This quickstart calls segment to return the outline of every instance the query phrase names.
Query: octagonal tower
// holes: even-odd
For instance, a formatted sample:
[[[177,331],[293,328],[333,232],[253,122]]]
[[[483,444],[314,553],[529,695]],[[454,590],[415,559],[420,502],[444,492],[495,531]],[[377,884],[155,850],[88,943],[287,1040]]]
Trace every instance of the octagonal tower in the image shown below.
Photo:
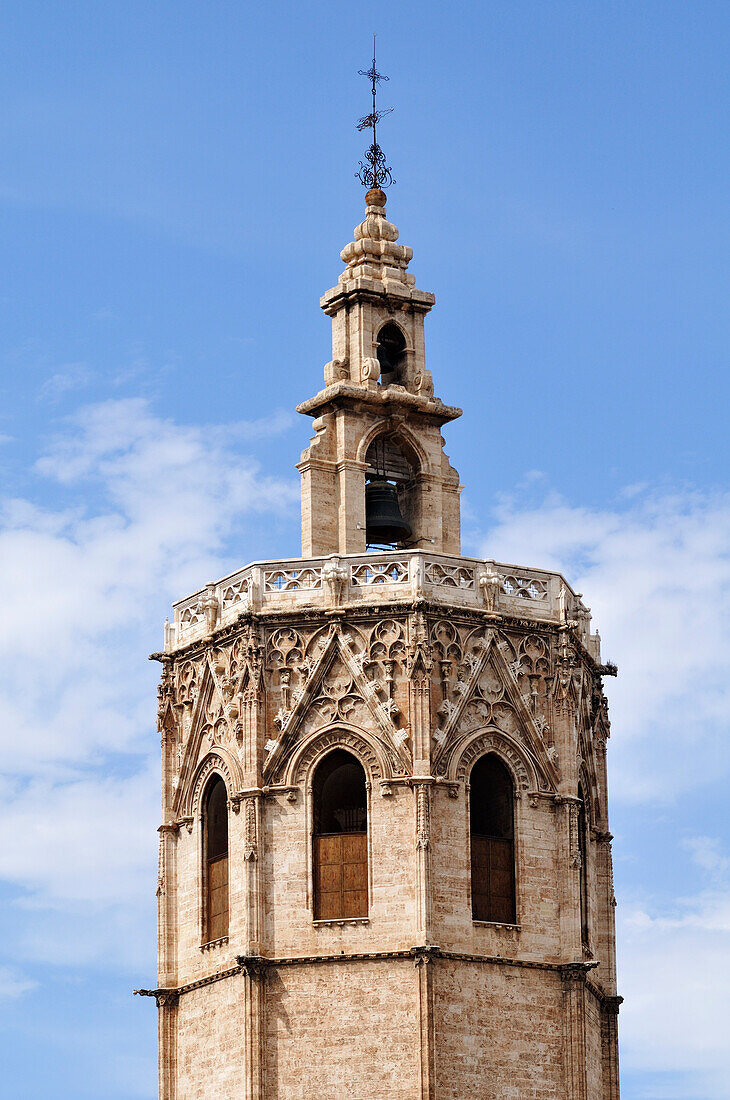
[[[321,303],[333,326],[333,359],[325,366],[325,387],[298,410],[314,417],[314,438],[301,456],[303,558],[254,563],[178,602],[166,632],[158,710],[162,747],[163,822],[160,828],[158,988],[150,991],[159,1006],[161,1100],[382,1100],[457,1100],[483,1096],[541,1100],[618,1100],[613,888],[605,761],[609,729],[599,642],[580,597],[558,573],[461,556],[458,479],[443,450],[442,427],[462,414],[436,397],[425,357],[424,322],[434,297],[418,290],[407,267],[412,255],[386,217],[383,191],[368,191],[366,216],[342,254],[346,269]],[[378,480],[403,520],[403,540],[394,546],[368,549],[367,483]]]

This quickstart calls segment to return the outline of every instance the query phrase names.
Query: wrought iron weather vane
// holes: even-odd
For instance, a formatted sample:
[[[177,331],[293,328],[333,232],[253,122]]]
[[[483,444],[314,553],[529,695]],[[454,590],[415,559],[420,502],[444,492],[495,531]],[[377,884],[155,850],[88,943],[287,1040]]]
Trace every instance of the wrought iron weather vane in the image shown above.
[[[370,70],[360,70],[358,74],[370,79],[372,87],[372,112],[360,118],[357,126],[357,130],[372,129],[372,142],[365,154],[365,161],[360,161],[356,176],[365,187],[372,188],[384,188],[394,183],[390,167],[386,163],[385,156],[377,141],[376,127],[382,118],[392,112],[393,108],[377,109],[376,105],[377,85],[382,81],[389,81],[388,77],[377,72],[375,53],[375,35],[373,42],[373,60]]]

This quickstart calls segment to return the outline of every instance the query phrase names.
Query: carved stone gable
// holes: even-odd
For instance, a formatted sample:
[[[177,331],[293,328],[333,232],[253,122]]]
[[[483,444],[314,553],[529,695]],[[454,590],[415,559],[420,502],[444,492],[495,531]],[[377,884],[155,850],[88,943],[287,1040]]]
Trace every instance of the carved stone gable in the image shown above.
[[[264,766],[264,775],[268,779],[279,773],[294,745],[304,738],[339,721],[374,733],[395,752],[405,766],[410,765],[410,754],[406,744],[409,733],[399,725],[399,709],[392,700],[385,680],[365,674],[366,665],[377,671],[381,661],[391,677],[393,664],[398,659],[394,645],[399,642],[400,623],[380,633],[376,641],[375,656],[371,659],[364,650],[356,651],[353,637],[335,624],[315,648],[315,656],[301,663],[297,677],[299,684],[287,697],[289,705],[281,707],[275,719],[278,735],[269,742],[269,754]],[[304,647],[296,645],[297,652],[302,652]]]
[[[521,648],[516,657],[514,646],[489,628],[469,638],[465,644],[442,629],[441,636],[452,658],[462,658],[457,668],[457,680],[450,685],[450,694],[445,697],[440,709],[442,723],[434,735],[435,746],[434,759],[439,772],[445,774],[447,760],[458,754],[458,746],[470,739],[475,732],[484,729],[494,729],[502,732],[513,742],[521,744],[533,760],[540,787],[556,787],[559,777],[556,765],[550,758],[544,736],[546,723],[543,716],[534,712],[536,697],[520,689],[519,678],[532,676],[538,660],[546,662],[540,670],[540,677],[547,673],[547,647],[543,650],[535,640],[528,649]]]

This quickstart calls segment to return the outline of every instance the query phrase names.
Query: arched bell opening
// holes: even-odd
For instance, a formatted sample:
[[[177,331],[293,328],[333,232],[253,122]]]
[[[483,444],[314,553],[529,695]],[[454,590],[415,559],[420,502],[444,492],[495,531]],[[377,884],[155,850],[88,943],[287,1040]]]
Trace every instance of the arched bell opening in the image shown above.
[[[476,762],[470,775],[470,823],[472,918],[477,921],[514,924],[516,919],[515,862],[514,783],[506,766],[495,753],[487,753]]]
[[[324,758],[315,771],[313,790],[314,897],[316,921],[368,917],[368,845],[367,782],[365,770],[359,760],[345,749],[335,749]]]
[[[216,774],[209,783],[204,800],[203,835],[204,853],[204,938],[206,942],[216,941],[228,936],[229,912],[229,849],[228,826],[228,799],[226,786],[222,778]]]
[[[380,385],[403,384],[406,355],[406,340],[400,328],[394,322],[387,322],[378,334],[377,345],[377,356],[380,367]]]
[[[393,436],[380,435],[370,445],[366,454],[366,544],[369,549],[392,549],[408,544],[414,533],[414,490],[417,472]]]

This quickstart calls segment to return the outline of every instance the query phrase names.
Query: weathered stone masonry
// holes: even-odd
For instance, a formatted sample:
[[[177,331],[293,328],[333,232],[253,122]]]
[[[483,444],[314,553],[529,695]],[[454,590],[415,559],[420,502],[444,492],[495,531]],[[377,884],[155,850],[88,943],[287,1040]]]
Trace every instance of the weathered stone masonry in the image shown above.
[[[618,1099],[614,918],[605,752],[609,731],[600,648],[587,608],[559,574],[460,556],[458,476],[443,452],[442,426],[461,413],[436,399],[425,361],[423,322],[434,298],[417,290],[395,227],[386,221],[383,192],[370,191],[366,218],[342,255],[347,270],[321,303],[333,322],[333,359],[325,369],[325,389],[300,409],[314,418],[315,437],[301,459],[304,558],[255,563],[179,602],[166,632],[158,710],[162,749],[163,823],[160,828],[158,988],[160,1055],[161,1100],[290,1100],[315,1097],[330,1100],[465,1100],[472,1097],[599,1100]],[[360,760],[367,780],[367,913],[333,920],[314,920],[313,781],[319,762],[336,747]],[[491,752],[505,764],[514,788],[515,922],[502,923],[472,920],[469,780],[475,763]],[[228,932],[213,943],[206,938],[204,826],[205,794],[214,775],[223,778],[228,797]],[[365,485],[379,438],[413,536],[396,550],[365,552]],[[401,326],[405,354],[396,380],[382,384],[377,337],[386,322]]]

